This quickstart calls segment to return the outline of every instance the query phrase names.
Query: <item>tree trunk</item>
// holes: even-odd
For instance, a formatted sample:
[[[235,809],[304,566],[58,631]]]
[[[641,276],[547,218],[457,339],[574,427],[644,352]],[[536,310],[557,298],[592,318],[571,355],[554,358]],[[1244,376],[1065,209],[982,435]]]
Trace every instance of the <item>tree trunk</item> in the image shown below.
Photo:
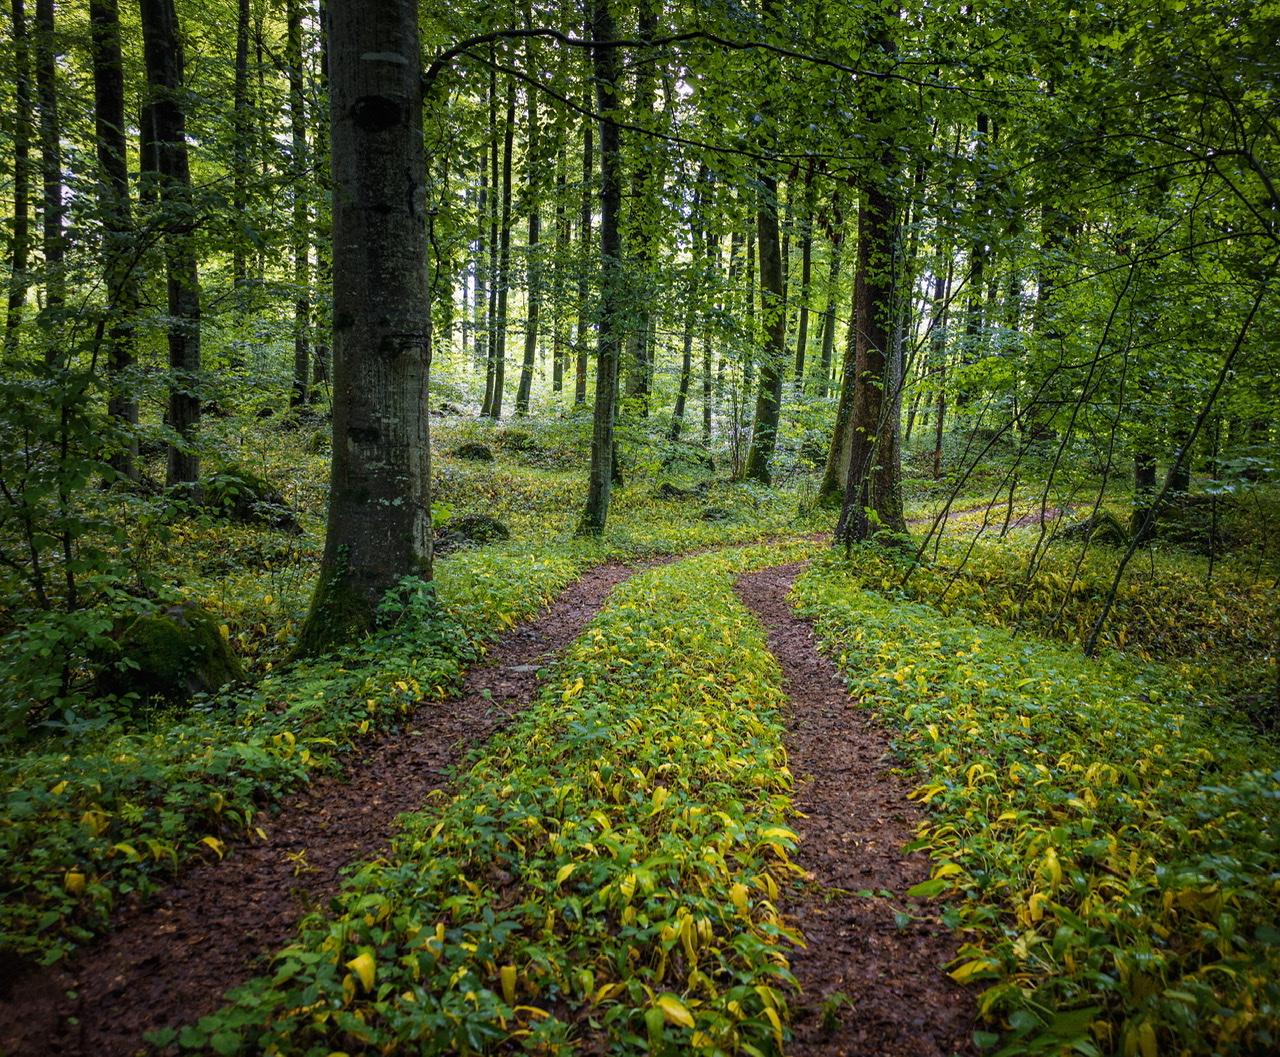
[[[293,197],[291,237],[294,261],[294,319],[293,323],[294,355],[293,383],[290,403],[292,407],[306,406],[310,399],[310,212],[306,189],[309,185],[304,82],[303,74],[302,23],[301,0],[287,0],[286,64],[288,72],[291,143],[291,192]]]
[[[669,439],[673,442],[678,441],[682,429],[688,395],[691,383],[694,330],[698,319],[698,309],[703,273],[706,266],[702,225],[703,199],[709,172],[704,161],[699,167],[690,214],[691,255],[689,277],[686,292],[687,301],[678,391],[669,431]]]
[[[829,394],[836,326],[836,307],[839,291],[839,280],[842,260],[843,226],[842,218],[838,204],[833,204],[833,221],[826,306],[823,316],[821,344],[821,362],[817,392],[819,396],[825,397]]]
[[[809,314],[809,300],[812,269],[813,217],[814,203],[813,198],[812,169],[806,171],[803,213],[800,218],[801,232],[801,281],[798,293],[800,303],[797,326],[795,368],[796,391],[803,391],[807,349]]]
[[[757,216],[761,288],[761,311],[764,327],[764,336],[751,442],[745,469],[747,479],[769,484],[771,477],[769,465],[774,452],[780,412],[786,329],[785,294],[777,204],[777,180],[771,176],[761,176],[762,191]]]
[[[588,496],[579,531],[585,535],[602,535],[606,524],[615,464],[614,429],[618,387],[619,348],[623,327],[623,245],[619,226],[622,201],[620,135],[615,116],[618,110],[619,56],[616,48],[609,46],[617,34],[609,0],[592,0],[592,39],[602,44],[592,49],[593,72],[595,76],[597,109],[600,116],[601,300],[597,350],[596,387]]]
[[[428,386],[431,341],[418,12],[415,0],[330,0],[331,134],[334,193],[334,368],[332,473],[325,548],[311,609],[299,639],[298,654],[314,654],[372,629],[382,598],[408,574],[430,579],[432,551],[430,497]]]
[[[29,79],[29,65],[30,61],[23,0],[12,0],[11,10],[15,76],[14,101],[13,213],[11,249],[11,271],[4,339],[5,359],[15,356],[18,345],[18,332],[28,293],[28,262],[30,242],[30,143],[33,112]]]
[[[323,293],[332,287],[332,218],[328,204],[332,201],[332,181],[329,160],[329,125],[327,113],[317,115],[313,106],[315,125],[315,148],[313,155],[319,192],[312,240],[315,246],[315,285],[321,293],[320,306],[325,304]],[[315,321],[315,342],[312,379],[313,393],[326,395],[330,379],[331,350],[328,340],[331,328],[322,316]],[[320,31],[319,54],[321,98],[327,100],[329,83],[328,16],[326,0],[319,0],[318,9]]]
[[[563,308],[565,271],[571,237],[571,226],[566,206],[567,178],[565,170],[565,158],[564,145],[562,140],[557,159],[555,222],[556,231],[552,297],[554,317],[552,341],[552,380],[553,392],[562,392],[564,387],[564,369],[568,345],[565,327],[565,312]]]
[[[515,79],[510,79],[508,86],[508,92],[502,163],[501,220],[498,248],[498,259],[495,279],[497,292],[493,344],[493,388],[488,415],[495,420],[501,417],[504,397],[509,294],[511,283],[512,186],[516,95]]]
[[[173,0],[140,0],[148,90],[142,133],[143,157],[153,162],[163,218],[167,287],[170,385],[167,422],[180,438],[168,448],[167,486],[185,485],[195,493],[199,476],[199,457],[194,447],[200,420],[199,392],[201,369],[200,298],[191,213],[191,185],[182,101],[184,94],[183,54]]]
[[[43,248],[45,264],[45,307],[47,323],[46,362],[68,359],[68,352],[61,344],[62,333],[59,319],[65,299],[65,251],[61,129],[58,94],[54,10],[53,0],[36,0],[35,69],[38,102],[43,194]]]
[[[529,90],[528,95],[528,111],[529,127],[527,149],[526,195],[528,206],[527,281],[527,312],[522,363],[515,408],[517,414],[527,414],[530,407],[531,389],[536,360],[541,294],[540,244],[541,232],[541,220],[538,212],[541,180],[541,164],[538,125],[537,91]],[[531,69],[536,69],[535,53],[530,45],[529,65]]]
[[[117,0],[89,0],[95,97],[95,125],[99,171],[99,198],[103,219],[102,257],[107,300],[106,356],[109,381],[108,414],[123,427],[121,440],[114,444],[109,462],[115,470],[130,480],[138,479],[136,430],[139,408],[124,376],[133,362],[135,322],[138,304],[137,273],[128,177],[124,84]]]
[[[244,217],[248,206],[248,189],[251,163],[249,149],[253,128],[248,95],[248,63],[251,9],[249,0],[238,0],[236,30],[236,48],[234,74],[232,126],[234,139],[233,147],[232,176],[233,187],[232,198],[233,210],[236,217]],[[248,281],[247,254],[243,238],[235,238],[232,248],[232,274],[233,288],[238,292],[237,306],[243,310],[243,293]]]
[[[883,530],[906,533],[900,489],[899,427],[901,387],[901,347],[892,341],[894,314],[897,230],[894,201],[879,185],[868,191],[859,218],[859,249],[856,282],[856,364],[851,436],[852,444],[843,506],[833,538],[846,544],[871,539]]]
[[[589,277],[585,262],[589,259],[592,240],[594,166],[593,152],[594,142],[592,122],[586,119],[583,123],[583,145],[582,194],[579,230],[582,263],[580,267],[578,286],[578,311],[576,336],[575,391],[574,400],[575,406],[585,404],[587,385],[587,339],[589,312]],[[583,110],[589,114],[591,107],[590,88],[584,91]],[[592,17],[588,15],[587,34],[593,32]]]

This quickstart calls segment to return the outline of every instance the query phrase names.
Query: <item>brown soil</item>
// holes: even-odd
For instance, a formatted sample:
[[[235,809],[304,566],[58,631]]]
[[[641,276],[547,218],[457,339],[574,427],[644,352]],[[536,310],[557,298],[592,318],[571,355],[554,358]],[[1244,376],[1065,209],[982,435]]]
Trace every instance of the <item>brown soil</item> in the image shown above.
[[[63,965],[8,974],[0,989],[0,1057],[134,1057],[149,1050],[141,1040],[144,1032],[191,1022],[218,1007],[222,993],[262,969],[262,955],[291,941],[300,915],[338,890],[346,865],[373,857],[386,846],[400,813],[420,808],[447,785],[449,769],[533,698],[539,667],[577,636],[630,567],[614,565],[594,569],[565,591],[541,617],[509,633],[491,651],[484,666],[469,671],[459,697],[421,705],[403,732],[368,745],[343,779],[321,779],[265,827],[268,839],[234,847],[224,861],[197,867],[148,907],[123,913],[116,930]],[[954,942],[928,906],[907,907],[902,892],[928,875],[928,859],[900,854],[918,814],[902,781],[891,774],[889,739],[850,700],[829,662],[817,655],[808,626],[794,617],[784,599],[797,567],[785,567],[742,578],[739,592],[769,628],[769,645],[783,666],[791,692],[790,766],[796,776],[801,846],[795,858],[807,881],[789,893],[783,908],[809,939],[792,963],[805,995],[795,1003],[793,1057],[856,1055],[919,1057],[971,1053],[972,1000],[939,966],[954,956]],[[899,929],[894,910],[911,910],[912,921]]]
[[[785,599],[799,567],[783,565],[741,578],[738,594],[766,626],[769,647],[782,666],[790,698],[788,764],[797,781],[795,804],[800,816],[794,824],[802,840],[793,860],[804,872],[805,884],[792,889],[782,909],[804,933],[807,946],[793,955],[792,968],[802,988],[802,997],[793,1004],[795,1041],[788,1050],[798,1057],[930,1057],[974,1053],[971,1036],[975,1013],[973,997],[949,978],[941,966],[956,957],[954,936],[937,921],[938,907],[904,898],[905,890],[929,877],[930,860],[922,853],[905,855],[899,850],[912,840],[920,809],[906,798],[911,786],[894,773],[890,739],[867,712],[856,709],[831,662],[817,653],[809,625],[795,616]],[[896,911],[910,912],[911,920],[900,928],[894,919]]]
[[[143,910],[125,915],[113,932],[66,963],[21,974],[0,995],[0,1055],[8,1057],[130,1057],[150,1049],[141,1041],[144,1032],[190,1023],[219,1007],[224,992],[255,974],[262,955],[292,942],[300,916],[338,891],[344,866],[376,857],[394,832],[396,816],[422,807],[433,793],[445,789],[448,769],[534,697],[539,667],[580,633],[612,587],[635,570],[616,564],[594,568],[563,592],[542,616],[509,632],[489,652],[484,665],[467,672],[461,694],[447,701],[421,704],[401,734],[370,742],[342,779],[325,778],[286,804],[276,821],[264,824],[267,839],[230,848],[226,860],[199,866]]]

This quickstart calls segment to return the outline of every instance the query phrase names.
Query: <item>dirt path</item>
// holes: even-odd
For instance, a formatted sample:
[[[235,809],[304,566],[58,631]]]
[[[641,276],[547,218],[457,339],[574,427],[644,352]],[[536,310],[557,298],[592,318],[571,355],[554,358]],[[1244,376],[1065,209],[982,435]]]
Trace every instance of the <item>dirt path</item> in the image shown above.
[[[534,697],[538,668],[579,634],[613,587],[636,569],[615,564],[592,570],[564,591],[543,616],[507,634],[467,678],[459,697],[419,707],[404,732],[369,745],[343,781],[327,778],[291,801],[266,829],[268,840],[239,846],[222,862],[198,867],[146,909],[127,914],[117,930],[67,964],[23,974],[0,1000],[0,1054],[4,1057],[132,1057],[145,1051],[144,1032],[191,1022],[219,1007],[224,991],[261,970],[261,956],[292,941],[299,916],[338,891],[344,866],[376,856],[394,832],[395,819],[446,787],[448,769]],[[798,567],[772,568],[740,580],[739,592],[769,628],[769,646],[782,665],[791,693],[790,765],[797,778],[802,844],[795,861],[806,871],[808,883],[790,892],[784,909],[806,933],[810,945],[792,960],[806,997],[797,1004],[791,1057],[868,1055],[914,1057],[971,1053],[972,1001],[938,966],[955,954],[950,936],[923,909],[901,930],[893,920],[902,900],[855,893],[901,892],[928,875],[928,859],[896,851],[911,838],[917,808],[905,798],[907,786],[889,774],[888,738],[853,709],[832,665],[816,653],[808,625],[795,618],[784,599]]]
[[[235,846],[224,861],[197,867],[145,909],[130,916],[116,930],[67,963],[23,974],[0,999],[0,1056],[15,1057],[130,1057],[146,1050],[142,1034],[165,1026],[191,1023],[220,1006],[223,993],[260,969],[259,957],[292,941],[299,916],[338,891],[344,866],[375,857],[389,841],[397,815],[422,807],[432,793],[445,788],[447,769],[533,698],[538,667],[575,638],[600,608],[610,588],[637,570],[615,563],[593,569],[565,590],[542,616],[509,632],[488,654],[485,664],[467,673],[461,694],[447,701],[422,704],[406,725],[406,732],[369,744],[343,780],[326,778],[290,802],[273,822],[263,824],[268,840]]]
[[[794,1005],[794,1042],[787,1050],[794,1057],[930,1057],[974,1053],[971,1037],[974,1014],[973,999],[939,967],[956,956],[954,939],[936,920],[937,907],[919,904],[908,924],[899,929],[894,912],[912,910],[901,897],[908,888],[928,877],[930,861],[921,852],[905,856],[898,850],[911,840],[920,809],[906,797],[911,785],[889,772],[893,765],[888,734],[854,708],[831,662],[817,653],[809,625],[795,616],[785,598],[800,566],[782,566],[743,577],[738,584],[739,595],[767,627],[769,647],[782,665],[790,697],[788,763],[797,780],[795,799],[801,843],[794,860],[805,872],[807,884],[792,890],[784,909],[807,936],[807,948],[795,953],[791,963],[805,996]],[[856,894],[894,892],[893,898]]]

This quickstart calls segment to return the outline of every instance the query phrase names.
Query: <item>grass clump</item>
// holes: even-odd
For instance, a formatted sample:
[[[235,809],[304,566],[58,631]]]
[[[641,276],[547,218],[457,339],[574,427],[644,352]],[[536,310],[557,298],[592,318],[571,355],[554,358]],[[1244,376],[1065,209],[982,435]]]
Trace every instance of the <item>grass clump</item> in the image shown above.
[[[953,977],[981,984],[980,1014],[1005,1032],[1003,1053],[1255,1053],[1274,1048],[1280,1032],[1280,839],[1274,821],[1280,802],[1280,754],[1209,718],[1205,704],[1167,671],[1098,664],[1049,646],[863,589],[868,571],[828,560],[809,571],[797,585],[797,599],[859,698],[899,732],[899,747],[921,783],[915,795],[933,811],[916,842],[937,860],[932,878],[912,891],[951,901],[943,921],[967,937]],[[982,1042],[994,1046],[1000,1036],[982,1032]]]

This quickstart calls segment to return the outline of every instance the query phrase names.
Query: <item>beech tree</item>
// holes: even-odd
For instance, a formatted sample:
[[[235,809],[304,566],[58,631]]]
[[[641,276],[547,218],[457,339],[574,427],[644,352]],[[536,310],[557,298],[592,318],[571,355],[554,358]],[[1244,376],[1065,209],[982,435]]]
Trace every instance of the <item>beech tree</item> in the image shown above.
[[[333,206],[333,455],[325,547],[311,609],[299,639],[298,653],[313,653],[372,629],[383,597],[407,575],[431,576],[432,547],[429,484],[428,384],[431,342],[420,51],[417,5],[413,0],[328,0]]]

